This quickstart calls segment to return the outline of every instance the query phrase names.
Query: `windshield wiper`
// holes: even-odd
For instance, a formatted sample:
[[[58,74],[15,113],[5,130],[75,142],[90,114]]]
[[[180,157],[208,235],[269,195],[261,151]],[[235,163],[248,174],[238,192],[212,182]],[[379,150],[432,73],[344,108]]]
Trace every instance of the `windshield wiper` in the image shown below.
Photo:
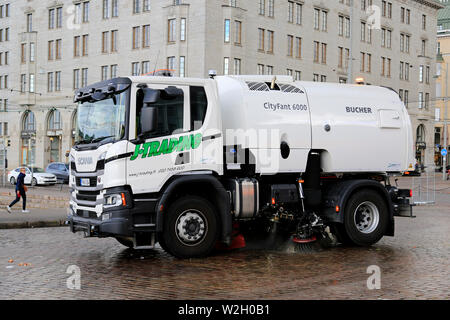
[[[109,136],[107,136],[95,138],[89,141],[89,143],[94,143],[99,142],[108,138],[112,138],[115,136],[111,135]]]

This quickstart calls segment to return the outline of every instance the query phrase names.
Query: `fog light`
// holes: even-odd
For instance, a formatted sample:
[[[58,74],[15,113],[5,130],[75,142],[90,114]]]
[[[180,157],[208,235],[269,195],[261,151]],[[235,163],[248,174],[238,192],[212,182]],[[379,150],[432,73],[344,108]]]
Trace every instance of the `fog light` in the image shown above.
[[[107,214],[103,214],[102,217],[102,221],[109,220],[111,219],[111,214],[109,213],[105,213]]]

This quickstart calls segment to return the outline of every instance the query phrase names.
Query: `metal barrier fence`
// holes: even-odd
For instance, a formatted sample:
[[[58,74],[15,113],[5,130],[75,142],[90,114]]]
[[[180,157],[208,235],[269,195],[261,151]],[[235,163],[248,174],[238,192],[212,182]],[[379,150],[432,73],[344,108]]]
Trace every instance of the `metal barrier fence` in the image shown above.
[[[440,174],[436,172],[436,166],[429,166],[425,167],[421,175],[422,176],[418,176],[412,177],[412,184],[411,188],[413,191],[413,203],[417,205],[432,205],[436,203],[436,176]]]

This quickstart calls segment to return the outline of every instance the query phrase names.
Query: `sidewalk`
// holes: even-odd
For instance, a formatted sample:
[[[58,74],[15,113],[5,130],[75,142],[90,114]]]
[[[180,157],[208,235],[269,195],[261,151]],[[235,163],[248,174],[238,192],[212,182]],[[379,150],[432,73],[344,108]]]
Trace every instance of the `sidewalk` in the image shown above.
[[[35,227],[55,227],[64,226],[67,218],[67,209],[56,208],[44,209],[29,209],[30,213],[22,213],[22,207],[21,203],[17,203],[15,207],[11,208],[13,213],[9,214],[3,205],[0,209],[0,229],[34,228]]]
[[[7,185],[4,187],[0,187],[0,229],[26,228],[43,227],[49,227],[64,226],[66,221],[70,195],[67,186],[62,186],[32,187],[28,187],[27,198],[27,208],[31,213],[22,213],[22,199],[12,208],[12,215],[7,212],[6,207],[15,197],[15,191],[14,186]]]

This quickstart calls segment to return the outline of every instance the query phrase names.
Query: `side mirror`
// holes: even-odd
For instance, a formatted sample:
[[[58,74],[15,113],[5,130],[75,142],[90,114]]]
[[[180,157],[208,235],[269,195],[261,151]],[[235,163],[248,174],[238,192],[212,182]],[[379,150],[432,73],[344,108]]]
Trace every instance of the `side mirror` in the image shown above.
[[[141,130],[143,134],[148,133],[154,132],[156,130],[157,126],[157,108],[155,107],[143,107],[141,111],[141,115],[140,120]]]

